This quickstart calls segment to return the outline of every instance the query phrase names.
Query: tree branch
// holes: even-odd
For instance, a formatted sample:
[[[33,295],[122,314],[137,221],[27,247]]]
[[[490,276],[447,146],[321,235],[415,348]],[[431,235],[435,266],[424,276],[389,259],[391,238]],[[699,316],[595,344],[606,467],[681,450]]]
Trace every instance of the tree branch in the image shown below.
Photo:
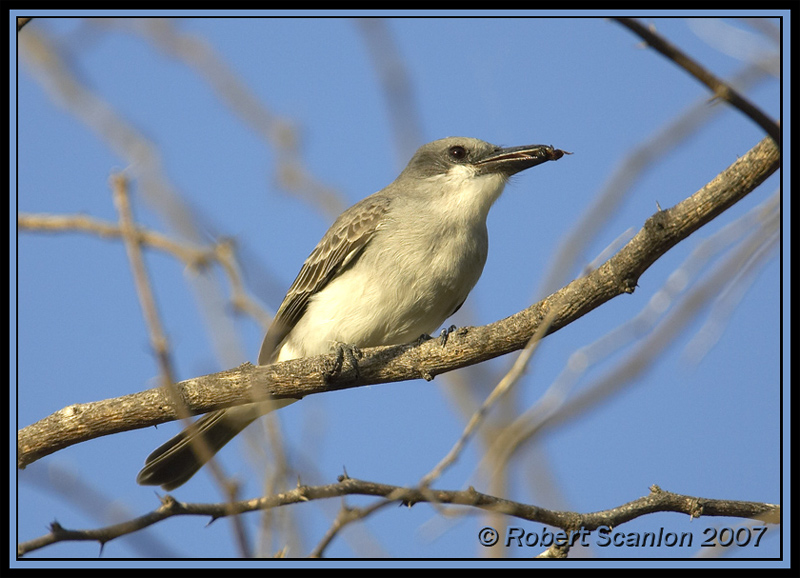
[[[614,528],[639,517],[657,512],[683,513],[693,518],[704,516],[720,516],[753,519],[768,523],[780,523],[781,509],[779,505],[754,502],[700,498],[667,492],[654,485],[648,495],[611,509],[585,514],[575,512],[550,510],[481,493],[470,487],[465,490],[423,490],[358,480],[342,476],[337,483],[319,486],[299,486],[293,490],[261,498],[222,504],[216,503],[182,503],[168,495],[163,498],[161,506],[152,512],[128,521],[93,530],[68,530],[53,521],[50,533],[18,545],[18,555],[22,555],[54,543],[66,541],[97,541],[102,545],[116,538],[139,530],[171,517],[182,515],[210,517],[212,521],[228,516],[270,509],[303,502],[352,495],[376,496],[384,499],[372,507],[383,506],[388,503],[397,502],[410,506],[421,503],[472,507],[554,527],[569,532],[591,532],[604,528]],[[362,517],[357,509],[352,514],[353,520]]]
[[[146,248],[162,251],[180,260],[189,268],[195,271],[202,271],[216,263],[222,268],[230,285],[230,304],[235,310],[245,312],[265,327],[269,324],[271,317],[247,292],[237,263],[235,245],[231,239],[215,240],[210,246],[201,246],[190,243],[177,241],[167,235],[150,230],[141,226],[134,226],[133,231],[137,242]],[[118,224],[83,215],[62,215],[18,213],[17,224],[19,230],[43,233],[84,233],[103,238],[122,239],[122,230]]]
[[[519,313],[485,326],[462,328],[449,336],[446,348],[437,339],[418,344],[365,349],[356,369],[347,365],[330,378],[337,361],[335,356],[322,356],[290,361],[269,366],[256,366],[246,363],[234,369],[186,380],[173,386],[189,414],[199,414],[232,405],[245,403],[271,395],[277,398],[298,397],[360,386],[422,378],[429,380],[442,373],[479,363],[522,348],[547,317],[549,325],[548,333],[555,332],[618,295],[633,292],[641,275],[660,257],[682,240],[743,198],[779,168],[781,156],[776,143],[767,137],[696,193],[671,208],[658,211],[646,221],[642,229],[615,255],[595,270]],[[159,424],[179,417],[166,392],[158,388],[117,398],[66,407],[18,432],[18,467],[22,468],[44,456],[74,444],[101,436]]]
[[[615,20],[638,35],[651,47],[681,67],[711,90],[715,96],[727,102],[742,112],[762,128],[780,147],[781,143],[781,134],[780,125],[772,119],[738,92],[730,85],[717,77],[677,47],[652,30],[636,20],[631,18],[615,18]]]

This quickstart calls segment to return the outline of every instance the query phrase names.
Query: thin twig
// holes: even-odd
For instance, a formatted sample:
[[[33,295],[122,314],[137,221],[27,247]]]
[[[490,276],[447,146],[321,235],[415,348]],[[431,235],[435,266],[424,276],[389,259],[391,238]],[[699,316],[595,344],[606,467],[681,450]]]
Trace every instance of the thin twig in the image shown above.
[[[711,90],[716,97],[726,101],[742,112],[757,124],[781,147],[781,131],[779,123],[770,118],[766,114],[744,97],[729,84],[717,77],[677,47],[658,34],[654,30],[631,18],[613,18],[618,22],[638,35],[651,47],[681,67]]]

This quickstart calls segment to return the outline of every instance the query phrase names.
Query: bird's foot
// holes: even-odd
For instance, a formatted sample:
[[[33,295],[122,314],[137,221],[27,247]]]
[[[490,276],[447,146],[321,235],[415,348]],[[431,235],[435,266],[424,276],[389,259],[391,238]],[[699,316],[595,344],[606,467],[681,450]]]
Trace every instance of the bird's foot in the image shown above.
[[[442,347],[445,347],[448,339],[449,335],[457,330],[456,325],[452,325],[447,328],[443,329],[442,330],[438,338]],[[418,345],[435,338],[428,334],[422,334],[416,341],[417,345]]]
[[[442,347],[445,347],[450,334],[454,333],[457,329],[456,325],[452,325],[447,328],[441,330],[439,338]]]
[[[336,356],[332,367],[323,370],[323,378],[327,381],[338,378],[344,375],[352,374],[352,379],[355,380],[361,375],[358,366],[358,359],[362,358],[363,354],[355,345],[336,342],[332,344],[332,351]]]

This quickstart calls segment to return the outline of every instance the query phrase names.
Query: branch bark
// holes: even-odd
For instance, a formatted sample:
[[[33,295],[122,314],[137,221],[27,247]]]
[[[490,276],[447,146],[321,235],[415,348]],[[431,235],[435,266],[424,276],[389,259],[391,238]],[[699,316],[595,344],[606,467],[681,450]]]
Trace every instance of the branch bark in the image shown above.
[[[536,304],[505,319],[483,326],[462,328],[449,336],[445,348],[438,339],[416,344],[365,349],[356,369],[344,359],[341,371],[334,370],[340,362],[335,355],[295,360],[269,366],[256,366],[246,363],[234,369],[186,380],[174,386],[188,414],[199,414],[232,405],[247,403],[271,395],[277,398],[298,397],[342,389],[422,378],[429,380],[440,374],[475,364],[521,349],[547,317],[548,333],[555,332],[618,295],[633,292],[641,275],[659,258],[677,244],[747,195],[780,167],[781,152],[772,138],[765,138],[701,189],[672,208],[656,211],[627,245],[597,269],[569,284]],[[74,444],[105,435],[146,427],[177,419],[180,415],[163,389],[157,388],[117,398],[70,406],[18,431],[18,467],[22,468],[47,455]]]

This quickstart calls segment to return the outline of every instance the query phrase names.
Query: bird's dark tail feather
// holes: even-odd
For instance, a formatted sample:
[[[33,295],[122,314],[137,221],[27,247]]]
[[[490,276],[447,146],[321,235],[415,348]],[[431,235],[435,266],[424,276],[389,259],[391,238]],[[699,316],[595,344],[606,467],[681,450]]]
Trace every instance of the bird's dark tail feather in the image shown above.
[[[147,458],[144,466],[137,476],[137,483],[141,485],[157,485],[170,492],[187,481],[225,445],[257,418],[273,410],[294,403],[295,399],[281,399],[263,403],[242,405],[212,412],[205,415],[152,452]]]

